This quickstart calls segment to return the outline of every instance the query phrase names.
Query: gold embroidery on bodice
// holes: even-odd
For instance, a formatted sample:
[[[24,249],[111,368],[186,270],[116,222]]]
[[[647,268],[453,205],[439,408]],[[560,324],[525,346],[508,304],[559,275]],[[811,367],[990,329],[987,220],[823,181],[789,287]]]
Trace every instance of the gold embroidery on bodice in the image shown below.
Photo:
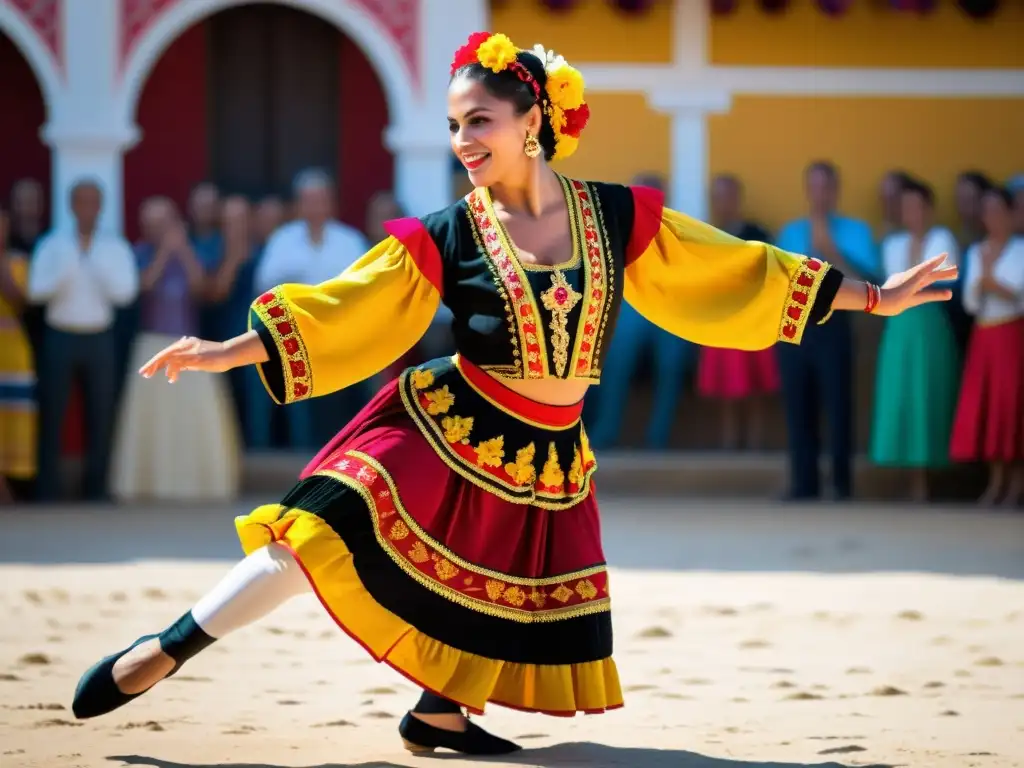
[[[540,295],[543,305],[552,315],[550,326],[552,333],[551,339],[556,373],[559,378],[564,378],[567,365],[570,340],[567,328],[569,314],[583,296],[574,290],[560,270],[555,269],[552,275],[552,286]]]
[[[488,258],[499,294],[504,301],[513,357],[510,367],[496,366],[494,373],[509,372],[511,379],[539,379],[549,377],[599,379],[598,361],[610,301],[612,262],[596,196],[586,183],[559,176],[568,205],[573,254],[568,261],[555,265],[524,265],[520,260],[515,245],[497,218],[488,189],[477,189],[466,196],[471,226],[477,246]],[[551,285],[536,297],[527,273],[548,272]],[[571,332],[568,322],[572,312],[582,302],[578,324]],[[541,307],[552,315],[547,336],[541,320]],[[581,274],[582,293],[572,286],[571,275]],[[550,371],[547,350],[548,341],[551,347]]]

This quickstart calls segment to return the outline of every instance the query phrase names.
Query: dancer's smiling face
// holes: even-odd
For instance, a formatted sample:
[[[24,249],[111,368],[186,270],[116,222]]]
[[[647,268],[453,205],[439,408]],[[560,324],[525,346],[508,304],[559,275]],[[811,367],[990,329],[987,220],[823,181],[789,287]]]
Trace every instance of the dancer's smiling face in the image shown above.
[[[471,66],[455,74],[448,90],[448,119],[452,150],[466,169],[475,187],[487,187],[526,178],[534,159],[527,156],[524,151],[527,135],[540,136],[543,125],[543,115],[527,85],[508,73],[495,76],[478,72]]]

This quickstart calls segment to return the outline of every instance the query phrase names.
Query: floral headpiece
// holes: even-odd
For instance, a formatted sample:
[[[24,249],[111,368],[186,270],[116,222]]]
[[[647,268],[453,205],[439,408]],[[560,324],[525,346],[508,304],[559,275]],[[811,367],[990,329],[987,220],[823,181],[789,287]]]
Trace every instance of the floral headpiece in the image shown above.
[[[495,72],[509,71],[532,87],[536,99],[550,119],[556,141],[553,159],[565,159],[576,151],[580,136],[590,117],[590,110],[584,99],[584,81],[580,72],[566,62],[565,58],[537,45],[530,52],[543,63],[547,78],[543,95],[540,85],[529,71],[516,57],[520,51],[506,35],[478,32],[471,35],[466,44],[457,50],[451,65],[451,74],[468,65],[476,63]]]

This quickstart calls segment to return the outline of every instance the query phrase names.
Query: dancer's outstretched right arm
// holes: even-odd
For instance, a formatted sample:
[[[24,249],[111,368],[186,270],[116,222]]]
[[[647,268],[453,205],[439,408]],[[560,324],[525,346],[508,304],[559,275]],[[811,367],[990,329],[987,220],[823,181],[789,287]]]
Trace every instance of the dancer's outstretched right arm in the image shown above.
[[[184,337],[161,351],[147,362],[138,372],[146,378],[150,378],[163,369],[169,381],[174,383],[182,371],[203,371],[219,373],[239,367],[267,362],[269,357],[263,342],[256,331],[250,331],[223,342],[208,341],[194,337]]]
[[[267,291],[253,302],[250,313],[251,332],[222,343],[189,338],[183,339],[157,355],[139,371],[147,377],[164,368],[172,381],[184,370],[225,371],[242,365],[257,364],[264,384],[275,401],[282,404],[335,392],[372,376],[398,359],[422,337],[435,315],[441,299],[443,268],[437,247],[419,219],[402,219],[386,223],[390,236],[372,248],[345,272],[319,285],[284,284]]]

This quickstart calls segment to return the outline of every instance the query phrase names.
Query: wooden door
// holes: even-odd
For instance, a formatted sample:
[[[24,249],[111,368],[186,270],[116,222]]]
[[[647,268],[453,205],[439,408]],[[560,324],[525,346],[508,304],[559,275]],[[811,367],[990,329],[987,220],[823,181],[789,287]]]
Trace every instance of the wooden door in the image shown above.
[[[282,5],[257,4],[227,10],[212,17],[208,25],[210,73],[209,81],[210,151],[211,178],[226,191],[253,196],[271,193],[288,195],[296,172],[314,165],[332,172],[337,167],[339,132],[338,84],[340,32],[322,19]]]

